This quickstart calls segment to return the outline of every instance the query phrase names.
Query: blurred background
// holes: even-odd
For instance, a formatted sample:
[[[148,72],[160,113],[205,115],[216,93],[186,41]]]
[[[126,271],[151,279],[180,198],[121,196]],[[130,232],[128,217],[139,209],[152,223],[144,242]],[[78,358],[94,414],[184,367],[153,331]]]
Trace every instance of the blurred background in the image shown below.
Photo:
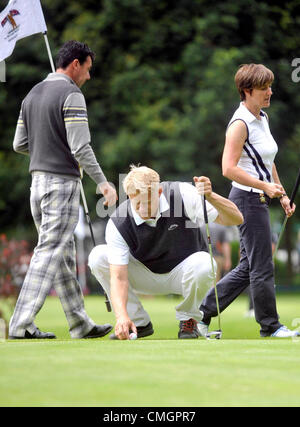
[[[300,54],[300,0],[283,1],[229,0],[102,0],[41,0],[48,31],[49,42],[54,58],[62,43],[72,38],[86,43],[97,54],[90,80],[82,89],[87,102],[93,149],[107,178],[119,188],[119,174],[127,173],[131,163],[146,165],[157,170],[163,180],[181,180],[191,182],[194,175],[207,175],[212,181],[214,190],[227,197],[231,184],[221,174],[221,162],[226,126],[239,103],[239,96],[234,84],[234,75],[240,63],[263,63],[275,73],[271,106],[268,110],[271,131],[279,146],[276,162],[281,180],[288,194],[292,192],[299,168],[300,148],[300,74],[292,63]],[[13,153],[12,144],[21,102],[29,90],[51,71],[43,36],[38,34],[17,42],[14,52],[6,61],[6,83],[0,83],[0,267],[2,295],[21,285],[37,237],[30,211],[29,201],[31,177],[28,172],[28,157]],[[276,261],[276,282],[278,291],[300,289],[300,207],[288,222]],[[83,215],[77,235],[78,274],[85,293],[99,292],[99,287],[93,280],[86,266],[86,259],[92,247],[89,231]],[[86,175],[83,181],[97,244],[104,242],[104,229],[107,219],[97,217],[96,204],[99,199],[92,180]],[[285,216],[276,199],[270,208],[273,232],[278,235]],[[239,248],[236,230],[228,230],[231,250],[231,268],[237,264]],[[7,1],[0,0],[0,11],[6,7]]]

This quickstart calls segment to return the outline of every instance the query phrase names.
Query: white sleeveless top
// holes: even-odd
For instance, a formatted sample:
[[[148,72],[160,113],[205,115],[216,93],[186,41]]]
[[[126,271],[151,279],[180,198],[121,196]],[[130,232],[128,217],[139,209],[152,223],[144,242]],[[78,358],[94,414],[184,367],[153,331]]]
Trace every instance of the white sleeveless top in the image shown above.
[[[240,159],[237,165],[239,167],[253,177],[262,181],[269,182],[273,182],[272,172],[272,168],[278,149],[277,145],[270,131],[267,116],[263,111],[260,112],[261,120],[258,120],[245,106],[242,101],[239,107],[235,112],[229,123],[228,128],[235,120],[241,120],[246,124],[248,135],[244,145]],[[233,181],[232,185],[243,190],[261,193],[261,190],[256,188],[243,185]]]

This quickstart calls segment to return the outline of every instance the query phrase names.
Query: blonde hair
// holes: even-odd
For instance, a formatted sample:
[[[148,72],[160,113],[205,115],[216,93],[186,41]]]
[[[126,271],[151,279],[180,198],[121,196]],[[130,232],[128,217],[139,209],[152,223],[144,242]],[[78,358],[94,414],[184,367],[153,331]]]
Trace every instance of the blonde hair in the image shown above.
[[[272,84],[274,80],[274,76],[273,72],[262,64],[256,64],[252,63],[250,64],[242,64],[239,68],[235,76],[235,82],[240,95],[241,100],[244,101],[246,98],[244,90],[247,89],[251,91],[253,89],[261,89],[268,85]]]
[[[143,192],[149,188],[155,183],[160,184],[160,177],[158,173],[152,169],[145,166],[140,166],[130,165],[130,172],[128,173],[123,181],[123,189],[127,195],[134,194],[138,191]]]

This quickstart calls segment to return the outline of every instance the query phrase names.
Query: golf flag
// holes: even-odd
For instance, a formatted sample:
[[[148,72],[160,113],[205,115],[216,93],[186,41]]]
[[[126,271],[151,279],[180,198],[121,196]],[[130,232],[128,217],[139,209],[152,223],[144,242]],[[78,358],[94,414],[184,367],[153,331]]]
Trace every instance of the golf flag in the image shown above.
[[[0,14],[0,62],[11,55],[18,40],[37,33],[43,33],[47,31],[47,29],[43,13],[40,2],[40,0],[10,0],[7,6]]]

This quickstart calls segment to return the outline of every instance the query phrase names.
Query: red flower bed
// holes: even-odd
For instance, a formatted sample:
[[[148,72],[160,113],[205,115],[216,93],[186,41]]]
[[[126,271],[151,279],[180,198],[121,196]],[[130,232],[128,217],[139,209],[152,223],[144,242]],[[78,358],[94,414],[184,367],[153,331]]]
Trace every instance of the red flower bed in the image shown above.
[[[4,297],[17,296],[24,280],[30,261],[32,254],[29,249],[29,245],[27,241],[23,240],[19,241],[12,239],[8,240],[5,234],[0,234],[0,297]]]

